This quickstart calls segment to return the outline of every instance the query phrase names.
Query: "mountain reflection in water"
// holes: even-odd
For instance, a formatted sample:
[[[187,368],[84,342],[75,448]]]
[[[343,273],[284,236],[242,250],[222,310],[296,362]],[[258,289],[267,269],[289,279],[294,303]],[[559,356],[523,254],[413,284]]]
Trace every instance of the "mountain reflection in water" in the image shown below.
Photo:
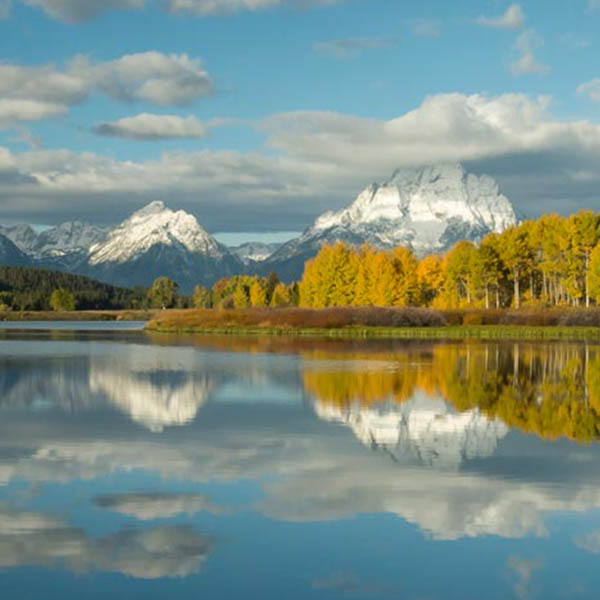
[[[303,568],[313,576],[297,582],[297,598],[344,596],[354,581],[354,597],[388,597],[399,585],[391,570],[372,581],[377,566],[363,555],[361,564],[345,555],[344,537],[360,525],[384,538],[395,530],[395,542],[425,557],[441,552],[440,539],[448,542],[449,561],[459,540],[477,540],[493,553],[500,552],[494,538],[511,544],[497,589],[507,589],[498,598],[519,597],[509,584],[528,564],[541,574],[545,564],[532,549],[550,555],[560,546],[564,562],[592,560],[600,545],[600,347],[576,343],[448,343],[344,342],[209,338],[133,337],[126,343],[115,338],[24,341],[15,334],[2,341],[0,356],[0,565],[6,578],[17,567],[45,567],[47,572],[116,573],[138,580],[201,579],[215,598],[227,580],[232,598],[245,586],[264,591],[265,577],[240,571],[240,590],[224,575],[242,560],[235,552],[249,552],[254,562],[262,560],[249,548],[254,538],[273,565],[283,559],[282,548],[322,538],[332,556],[313,563],[314,548],[302,552]],[[419,584],[416,568],[414,579],[405,579],[414,597],[453,597]],[[567,533],[558,533],[554,520],[557,515],[570,519]],[[344,523],[345,533],[331,528],[320,529],[319,523]],[[485,560],[474,546],[465,561]],[[275,587],[263,597],[279,597],[285,588]],[[282,537],[281,523],[295,528]],[[482,598],[475,590],[464,598]]]

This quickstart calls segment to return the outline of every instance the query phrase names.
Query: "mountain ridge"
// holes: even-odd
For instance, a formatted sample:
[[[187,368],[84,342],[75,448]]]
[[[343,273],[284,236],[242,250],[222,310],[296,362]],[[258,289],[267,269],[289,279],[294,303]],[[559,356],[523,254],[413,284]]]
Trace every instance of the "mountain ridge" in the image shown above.
[[[84,275],[118,286],[150,285],[155,278],[164,275],[176,281],[183,293],[190,293],[196,284],[211,286],[220,278],[245,273],[266,275],[274,270],[284,282],[301,278],[305,262],[316,255],[323,245],[343,241],[353,245],[369,244],[384,249],[401,245],[411,247],[418,256],[444,251],[463,238],[476,242],[489,232],[500,232],[518,222],[514,209],[492,177],[469,174],[459,163],[398,170],[385,182],[372,184],[365,188],[346,209],[324,212],[299,236],[279,246],[250,242],[231,249],[219,242],[201,226],[196,217],[182,210],[173,211],[160,201],[151,202],[111,229],[101,227],[75,220],[64,223],[37,234],[30,225],[0,226],[0,234],[5,241],[0,251],[0,259],[7,264],[29,264]]]

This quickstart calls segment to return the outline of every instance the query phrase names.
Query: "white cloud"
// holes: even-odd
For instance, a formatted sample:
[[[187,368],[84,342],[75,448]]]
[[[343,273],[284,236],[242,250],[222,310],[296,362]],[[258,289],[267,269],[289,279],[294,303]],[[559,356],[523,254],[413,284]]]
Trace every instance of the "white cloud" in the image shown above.
[[[63,566],[77,573],[90,572],[116,572],[140,579],[176,578],[189,576],[199,571],[212,548],[213,541],[188,528],[179,526],[165,526],[144,530],[124,530],[100,539],[90,537],[81,529],[70,526],[66,521],[54,516],[0,507],[0,568],[40,565]]]
[[[57,19],[69,22],[81,22],[98,16],[106,12],[113,10],[137,10],[142,9],[145,5],[145,0],[21,0],[24,4],[35,7],[40,7],[50,16]]]
[[[24,66],[12,64],[0,64],[0,124],[6,125],[21,120],[37,120],[67,113],[70,107],[83,101],[94,91],[101,91],[113,98],[125,102],[144,102],[161,106],[176,105],[188,105],[199,99],[212,93],[214,88],[210,75],[205,70],[200,59],[174,54],[167,55],[154,51],[125,55],[113,61],[94,63],[86,57],[78,56],[73,59],[62,69],[52,64],[40,66]],[[187,128],[191,129],[193,123],[187,121]],[[196,123],[195,134],[200,132]]]
[[[597,102],[600,102],[600,78],[597,78],[582,84],[578,86],[577,91],[579,93],[587,96],[591,99]]]
[[[22,99],[0,98],[0,127],[9,125],[17,121],[34,121],[62,115],[68,112],[68,106],[62,104],[58,104],[28,99]]]
[[[314,51],[337,58],[350,58],[358,56],[365,50],[386,48],[391,46],[393,42],[391,39],[378,37],[358,37],[356,38],[345,38],[322,42],[314,42],[313,47]]]
[[[519,4],[513,3],[507,9],[504,14],[496,17],[488,17],[482,16],[477,19],[477,23],[483,26],[508,29],[519,29],[524,26],[525,16],[522,8]]]
[[[516,76],[533,73],[544,75],[549,72],[548,66],[538,61],[535,55],[535,51],[544,45],[543,39],[534,30],[529,30],[522,33],[518,38],[515,44],[515,50],[519,53],[519,57],[515,62],[511,64],[511,73]]]
[[[100,135],[138,140],[156,140],[198,138],[206,137],[208,133],[208,128],[194,116],[182,117],[174,115],[160,115],[143,113],[133,117],[123,118],[116,121],[101,124],[95,127],[94,131]]]
[[[600,158],[600,126],[593,122],[557,120],[549,113],[550,98],[513,94],[495,96],[454,94],[436,95],[426,98],[420,106],[391,120],[370,119],[330,112],[297,112],[274,115],[257,124],[266,137],[266,148],[247,153],[230,151],[168,152],[147,161],[121,161],[95,154],[53,150],[9,153],[12,171],[26,177],[19,186],[14,178],[0,186],[0,219],[47,219],[51,222],[77,214],[88,219],[121,218],[145,201],[168,197],[173,205],[193,211],[210,230],[226,231],[273,228],[295,230],[306,225],[321,212],[347,205],[368,182],[386,179],[396,168],[460,160],[477,173],[488,173],[498,179],[506,195],[526,214],[553,211],[567,212],[585,205],[599,210],[597,191],[600,181],[596,166]]]
[[[199,98],[209,95],[213,92],[213,84],[200,59],[191,58],[186,54],[177,55],[173,54],[167,55],[154,51],[127,55],[115,60],[92,66],[91,71],[94,83],[107,94],[113,98],[127,102],[148,102],[162,106],[175,105],[184,106],[192,103]],[[88,71],[91,65],[84,57],[72,62],[71,68],[82,75]]]
[[[131,493],[98,497],[94,501],[97,506],[134,517],[140,520],[154,520],[164,518],[170,518],[182,514],[192,515],[204,511],[214,514],[219,514],[225,512],[222,508],[213,504],[208,497],[202,494],[140,493]]]

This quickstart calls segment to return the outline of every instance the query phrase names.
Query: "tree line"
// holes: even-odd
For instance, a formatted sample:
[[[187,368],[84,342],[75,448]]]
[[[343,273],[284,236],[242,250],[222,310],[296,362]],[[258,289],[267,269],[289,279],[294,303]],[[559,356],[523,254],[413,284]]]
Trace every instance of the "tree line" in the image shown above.
[[[462,240],[444,254],[433,254],[419,259],[410,248],[400,247],[387,251],[378,250],[368,245],[357,248],[341,243],[324,246],[316,257],[306,263],[303,277],[299,285],[299,302],[301,306],[319,308],[334,306],[425,306],[444,309],[469,307],[476,308],[536,306],[588,306],[592,303],[600,304],[600,216],[590,211],[582,211],[568,217],[552,214],[543,216],[536,220],[528,220],[499,234],[493,233],[485,236],[479,245]]]
[[[82,276],[31,267],[16,267],[0,266],[0,310],[70,310],[77,309],[87,310],[131,308],[136,302],[136,291],[117,287]]]
[[[600,439],[600,354],[594,346],[561,344],[532,345],[518,344],[445,344],[423,349],[406,347],[401,350],[335,353],[320,350],[301,354],[312,359],[333,359],[362,361],[366,360],[383,365],[395,365],[395,369],[304,369],[303,380],[306,392],[324,406],[334,406],[344,411],[359,406],[366,410],[379,405],[401,404],[412,399],[421,391],[431,397],[441,397],[460,412],[477,409],[491,419],[499,418],[509,427],[550,439],[564,437],[586,443]]]

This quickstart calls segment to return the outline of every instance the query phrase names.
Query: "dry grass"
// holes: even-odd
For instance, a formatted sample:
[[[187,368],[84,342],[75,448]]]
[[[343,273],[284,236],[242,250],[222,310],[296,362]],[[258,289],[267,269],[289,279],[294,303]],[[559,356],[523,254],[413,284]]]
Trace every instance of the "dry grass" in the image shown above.
[[[329,335],[385,336],[393,332],[395,336],[445,337],[476,336],[523,336],[546,337],[552,335],[576,335],[576,328],[582,329],[581,335],[597,337],[600,331],[600,308],[582,309],[567,308],[504,310],[485,310],[481,309],[442,311],[414,307],[398,308],[354,307],[350,308],[307,309],[295,308],[270,309],[266,308],[219,310],[209,309],[159,312],[146,328],[150,330],[168,332],[265,333],[317,334],[321,331]],[[556,330],[551,334],[550,329]]]
[[[185,330],[219,328],[307,329],[334,329],[350,327],[439,327],[447,324],[441,313],[433,310],[409,307],[405,308],[390,308],[362,307],[360,308],[329,308],[320,310],[296,308],[265,309],[201,310],[175,311],[161,314],[148,325],[148,329],[165,330]]]

